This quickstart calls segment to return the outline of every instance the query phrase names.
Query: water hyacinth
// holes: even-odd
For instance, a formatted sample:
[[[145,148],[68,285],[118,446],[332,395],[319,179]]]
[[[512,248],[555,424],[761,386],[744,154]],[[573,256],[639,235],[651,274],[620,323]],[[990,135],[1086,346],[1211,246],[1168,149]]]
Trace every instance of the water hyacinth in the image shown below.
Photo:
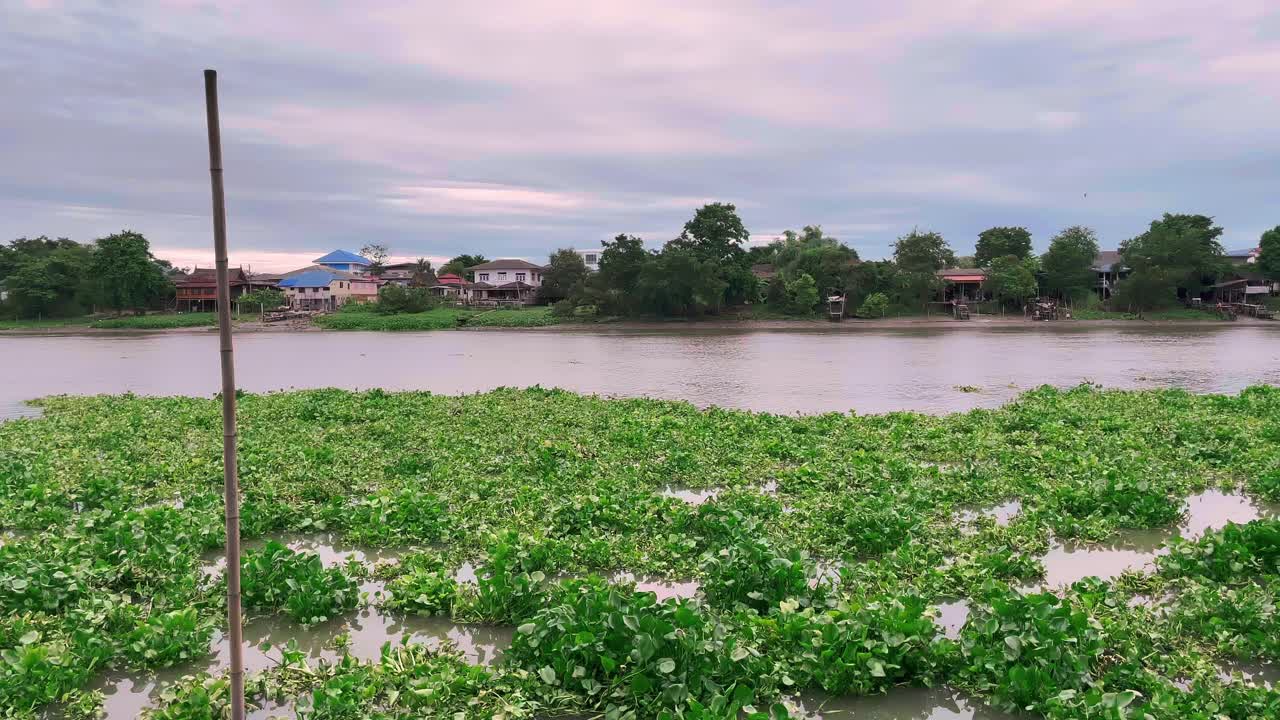
[[[1275,644],[1280,525],[1267,502],[1280,455],[1273,418],[1280,417],[1280,390],[1256,386],[1233,396],[1197,396],[1179,391],[1112,392],[1088,387],[1032,390],[1004,408],[937,417],[906,413],[799,417],[699,408],[678,402],[597,398],[546,389],[504,389],[471,396],[325,390],[241,396],[245,605],[252,614],[348,634],[379,612],[387,618],[498,624],[515,637],[496,666],[477,668],[447,646],[431,650],[405,631],[376,656],[341,642],[309,655],[299,648],[277,648],[249,682],[252,703],[307,717],[553,717],[561,712],[621,718],[782,718],[790,696],[892,693],[902,685],[955,687],[979,701],[1053,718],[1252,718],[1280,716],[1278,691],[1224,671],[1243,663],[1280,662]],[[93,687],[106,674],[167,668],[194,676],[162,691],[153,718],[220,717],[228,701],[220,669],[204,677],[225,612],[221,573],[207,558],[221,546],[220,437],[216,399],[126,397],[46,398],[44,417],[0,423],[0,715],[27,716],[53,709],[90,717],[104,699]],[[1145,533],[1145,562],[1113,577],[1050,588],[1067,542],[1084,570],[1113,542]],[[352,558],[290,550],[290,539],[321,530],[362,550]],[[689,596],[660,600],[620,574],[690,582]],[[934,620],[936,605],[960,600],[970,609],[962,627],[947,635]],[[1216,515],[1209,487],[1250,511],[1234,526]],[[697,490],[699,504],[667,496],[669,487]],[[1193,539],[1177,539],[1179,523],[1207,531]],[[996,520],[986,510],[1015,501],[1018,509]]]

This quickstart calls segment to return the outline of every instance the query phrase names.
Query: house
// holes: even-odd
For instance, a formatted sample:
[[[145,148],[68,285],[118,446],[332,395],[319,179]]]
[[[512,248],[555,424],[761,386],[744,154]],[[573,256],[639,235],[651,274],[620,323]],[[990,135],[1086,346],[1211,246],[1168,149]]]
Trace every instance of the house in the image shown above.
[[[430,288],[433,294],[444,296],[459,296],[463,294],[465,286],[468,284],[463,278],[455,274],[447,273],[437,276],[436,281]]]
[[[371,264],[369,260],[355,253],[339,249],[331,252],[311,262],[328,270],[361,274],[365,274]]]
[[[1096,276],[1095,289],[1101,300],[1108,300],[1114,292],[1116,285],[1129,275],[1129,269],[1123,266],[1119,250],[1101,250],[1095,258],[1091,266]]]
[[[751,273],[761,282],[766,284],[772,280],[777,274],[776,267],[771,262],[751,265]]]
[[[1232,266],[1239,267],[1256,264],[1258,258],[1260,254],[1260,247],[1254,247],[1252,248],[1247,248],[1231,250],[1225,252],[1225,257]]]
[[[542,281],[543,267],[520,259],[500,259],[466,268],[466,271],[472,273],[475,280],[464,287],[464,295],[470,302],[494,302],[499,301],[525,303],[533,300]]]
[[[196,267],[189,273],[174,279],[176,310],[190,312],[211,312],[217,310],[217,285],[215,268],[200,268]],[[271,287],[270,283],[257,281],[241,268],[228,268],[228,279],[230,295],[232,300],[259,287]]]
[[[943,281],[943,300],[950,302],[976,302],[984,299],[983,285],[986,279],[986,270],[979,268],[955,268],[937,271],[936,275]]]
[[[305,310],[332,311],[349,302],[376,302],[378,294],[378,283],[376,279],[352,273],[320,269],[293,274],[280,282],[279,287],[284,292],[289,306],[294,309]]]
[[[417,261],[391,264],[385,266],[379,278],[384,283],[406,286],[410,286],[414,284],[417,273]],[[429,270],[421,280],[424,287],[429,287],[435,284],[436,280],[434,270]]]
[[[590,272],[595,272],[599,270],[599,264],[603,254],[604,248],[591,248],[589,249],[574,249],[573,251],[582,257],[584,264]]]

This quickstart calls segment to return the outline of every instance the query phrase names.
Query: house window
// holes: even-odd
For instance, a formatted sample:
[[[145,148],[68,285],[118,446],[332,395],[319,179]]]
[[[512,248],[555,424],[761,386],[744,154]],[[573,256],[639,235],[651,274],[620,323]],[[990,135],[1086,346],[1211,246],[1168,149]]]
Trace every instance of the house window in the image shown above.
[[[507,276],[507,274],[505,271],[501,271],[497,273],[498,279],[501,281],[505,281]]]
[[[585,254],[585,262],[588,264],[596,264],[598,261],[598,256],[593,253],[591,254]]]
[[[489,279],[489,273],[480,273],[478,277],[479,281],[483,282],[487,282]]]
[[[515,277],[517,282],[524,282],[526,279],[526,273],[516,273]]]

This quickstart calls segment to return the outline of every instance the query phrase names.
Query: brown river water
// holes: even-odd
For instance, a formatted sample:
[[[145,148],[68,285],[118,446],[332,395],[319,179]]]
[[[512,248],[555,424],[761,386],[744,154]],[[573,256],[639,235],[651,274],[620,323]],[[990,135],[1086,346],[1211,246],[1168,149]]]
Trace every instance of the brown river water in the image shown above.
[[[407,333],[337,332],[239,334],[235,340],[237,380],[241,388],[253,392],[314,387],[417,389],[449,394],[470,393],[499,387],[540,385],[597,394],[686,400],[696,404],[787,413],[917,411],[939,413],[997,406],[1042,383],[1065,387],[1091,381],[1110,388],[1179,387],[1198,392],[1233,392],[1256,383],[1280,384],[1280,325],[1156,326],[1136,323],[1107,327],[1059,325],[947,328],[752,331],[683,329],[679,331],[591,330],[508,330]],[[10,370],[0,380],[0,418],[24,413],[23,400],[50,394],[124,393],[210,396],[219,389],[217,335],[206,332],[0,336],[0,365]]]
[[[604,395],[657,397],[717,406],[786,413],[915,411],[941,413],[997,406],[1042,383],[1065,387],[1089,381],[1110,388],[1180,387],[1196,392],[1234,392],[1254,383],[1280,384],[1280,325],[1271,326],[1175,327],[1168,326],[932,328],[874,330],[486,331],[411,333],[261,333],[236,336],[237,378],[242,389],[258,392],[311,387],[417,389],[449,394],[477,392],[501,386],[541,385]],[[0,336],[0,419],[33,413],[24,400],[51,394],[124,393],[209,396],[218,389],[217,338],[211,332]],[[510,640],[511,628],[460,625],[442,619],[395,616],[376,607],[380,584],[366,583],[369,602],[350,615],[306,630],[281,617],[258,618],[246,627],[251,670],[266,668],[279,650],[260,651],[253,645],[294,640],[313,661],[335,657],[334,639],[347,634],[353,654],[372,660],[384,642],[401,640],[457,647],[471,663],[493,664]],[[797,697],[791,700],[800,717],[914,718],[920,720],[1008,718],[949,689],[904,689],[868,698]],[[1110,546],[1053,545],[1045,559],[1048,589],[1089,574],[1111,577],[1126,569],[1147,569],[1171,532],[1128,533]],[[217,637],[207,663],[151,675],[114,674],[101,679],[108,719],[130,718],[155,701],[158,691],[184,673],[225,667],[227,646]],[[1240,496],[1211,491],[1190,498],[1180,534],[1193,536],[1231,520],[1238,522],[1278,512]],[[323,537],[294,538],[293,546],[318,552],[326,563],[338,563],[348,552],[369,563],[395,556],[330,545]],[[696,595],[697,584],[638,577],[641,588],[669,597]],[[939,605],[939,624],[954,638],[968,613],[967,604],[959,599]],[[1014,500],[957,517],[961,524],[987,514],[1003,525],[1016,517],[1021,505]],[[665,493],[697,504],[714,497],[716,491],[669,488]],[[1259,681],[1272,681],[1276,673],[1270,667],[1246,668]],[[255,712],[255,718],[293,716],[285,706]],[[475,578],[463,567],[459,580]]]

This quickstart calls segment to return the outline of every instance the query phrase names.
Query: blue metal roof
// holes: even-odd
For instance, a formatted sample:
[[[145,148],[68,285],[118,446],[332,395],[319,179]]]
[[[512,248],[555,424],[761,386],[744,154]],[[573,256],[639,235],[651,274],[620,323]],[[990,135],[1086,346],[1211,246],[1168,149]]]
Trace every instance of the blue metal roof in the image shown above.
[[[328,287],[333,280],[337,277],[334,273],[322,270],[314,270],[284,279],[279,284],[280,287]]]
[[[331,252],[313,261],[314,263],[319,264],[327,263],[331,264],[338,263],[348,263],[366,266],[371,264],[369,260],[357,254],[344,250],[339,249]]]
[[[1245,248],[1241,249],[1230,250],[1225,253],[1227,257],[1248,257],[1252,255],[1257,248]]]

